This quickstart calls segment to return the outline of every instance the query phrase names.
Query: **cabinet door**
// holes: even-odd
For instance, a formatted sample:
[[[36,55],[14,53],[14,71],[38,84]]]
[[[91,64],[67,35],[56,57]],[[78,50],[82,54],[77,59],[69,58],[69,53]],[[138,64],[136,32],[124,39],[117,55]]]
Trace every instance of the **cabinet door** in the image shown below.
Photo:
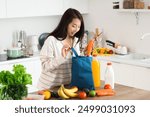
[[[114,79],[115,83],[122,84],[124,85],[133,87],[134,86],[133,75],[133,67],[129,65],[118,63],[112,62],[112,66],[114,71]],[[100,70],[101,68],[100,72],[101,76],[101,80],[104,80],[105,72],[107,64],[108,61],[100,60],[99,59],[101,67]]]
[[[35,58],[37,59],[22,61],[21,62],[19,61],[17,62],[7,63],[3,65],[0,65],[0,71],[4,70],[8,70],[12,71],[13,67],[13,65],[21,64],[25,66],[24,67],[26,68],[27,73],[31,74],[32,78],[32,85],[28,85],[29,89],[28,87],[28,92],[33,92],[39,90],[35,87],[37,87],[37,83],[39,79],[41,71],[41,63],[39,58]]]
[[[6,16],[6,0],[0,0],[0,18],[5,18]]]
[[[150,69],[148,68],[134,66],[134,72],[133,70],[134,76],[134,87],[142,89],[149,90],[150,92]]]
[[[58,15],[62,14],[63,8],[63,0],[7,0],[7,17],[22,17],[39,16],[43,16]]]
[[[5,65],[0,65],[0,72],[4,70],[8,70],[9,69],[8,64],[3,64]]]
[[[21,64],[25,66],[27,71],[27,73],[31,74],[32,76],[32,86],[29,86],[29,92],[33,92],[37,90],[37,83],[39,79],[41,71],[41,68],[40,59],[38,59],[34,60],[26,61],[19,63],[16,64]]]
[[[133,87],[134,85],[133,77],[134,73],[133,75],[133,70],[134,70],[132,65],[130,65],[118,63],[113,62],[112,64],[114,71],[115,78],[115,82],[119,84],[123,84],[124,85]]]
[[[82,14],[87,13],[88,13],[88,4],[89,4],[88,0],[64,0],[64,4],[63,2],[64,6],[63,4],[64,8],[64,11],[69,8],[74,8],[80,11]]]
[[[106,69],[107,61],[105,61],[99,60],[100,64],[100,79],[103,80],[104,80],[105,71]]]

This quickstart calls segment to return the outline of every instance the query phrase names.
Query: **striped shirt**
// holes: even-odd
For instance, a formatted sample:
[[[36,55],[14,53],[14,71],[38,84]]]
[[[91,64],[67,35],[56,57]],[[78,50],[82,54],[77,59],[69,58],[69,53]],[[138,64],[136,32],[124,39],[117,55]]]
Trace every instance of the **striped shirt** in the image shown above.
[[[71,52],[68,53],[66,59],[64,57],[63,58],[61,53],[63,45],[62,41],[57,40],[54,36],[49,36],[44,43],[44,44],[41,50],[40,54],[40,58],[41,62],[42,70],[39,81],[37,86],[39,90],[40,89],[48,89],[56,86],[60,86],[62,84],[69,84],[71,80],[71,68],[72,64],[71,57],[72,57]],[[77,38],[75,38],[73,45],[74,49],[78,52],[76,53],[80,53],[79,48],[79,44],[76,44],[77,40]]]

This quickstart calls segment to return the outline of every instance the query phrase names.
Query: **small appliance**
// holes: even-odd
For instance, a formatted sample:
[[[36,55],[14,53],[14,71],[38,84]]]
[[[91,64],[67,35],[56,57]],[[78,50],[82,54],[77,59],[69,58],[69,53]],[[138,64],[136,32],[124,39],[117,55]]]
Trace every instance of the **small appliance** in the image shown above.
[[[38,40],[38,36],[36,35],[29,35],[28,38],[28,45],[27,43],[28,47],[28,51],[29,55],[33,55],[39,53],[38,44],[39,46]]]

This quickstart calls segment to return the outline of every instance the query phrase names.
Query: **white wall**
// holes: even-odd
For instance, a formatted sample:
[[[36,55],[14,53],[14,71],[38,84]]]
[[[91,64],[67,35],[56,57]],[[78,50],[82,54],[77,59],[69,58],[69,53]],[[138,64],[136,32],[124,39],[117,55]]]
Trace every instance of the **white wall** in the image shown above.
[[[12,36],[13,38],[12,33],[16,30],[25,30],[28,36],[29,35],[39,35],[44,32],[49,32],[53,30],[58,23],[60,19],[60,16],[54,16],[50,17],[41,17],[25,18],[20,18],[4,19],[0,19],[0,48],[6,48],[11,46],[12,42]]]
[[[13,34],[14,31],[19,30],[25,30],[26,34],[29,35],[39,35],[44,32],[51,32],[58,24],[60,20],[61,16],[48,16],[50,17],[46,16],[48,17],[37,17],[21,18],[16,18],[4,19],[0,19],[0,49],[1,49],[5,48],[4,49],[8,48],[12,46]],[[86,15],[82,16],[85,17],[85,16]]]
[[[112,9],[113,4],[111,3],[114,1],[119,1],[117,0],[89,0],[90,2],[89,10],[89,14],[85,21],[89,30],[93,30],[93,32],[95,28],[98,27],[104,30],[104,33],[107,39],[109,39],[127,46],[131,51],[136,52],[148,54],[150,54],[150,45],[149,47],[150,40],[150,36],[141,41],[140,38],[144,33],[150,32],[150,12],[148,13],[140,13],[139,22],[138,26],[137,24],[136,26],[136,19],[134,14],[129,12],[130,13],[120,13]]]
[[[140,14],[139,25],[136,25],[136,19],[134,14],[132,13],[120,13],[112,9],[112,2],[115,1],[119,1],[117,0],[89,0],[89,14],[84,16],[86,30],[87,29],[91,31],[94,31],[96,27],[98,27],[104,30],[104,33],[106,38],[111,40],[122,44],[128,46],[131,51],[136,52],[148,54],[150,54],[150,49],[149,45],[150,41],[150,36],[141,41],[140,38],[144,33],[150,32],[150,23],[149,25],[150,17],[150,13],[142,13]],[[12,37],[12,32],[15,30],[25,30],[27,33],[27,35],[33,35],[37,34],[38,35],[42,33],[43,32],[48,32],[53,30],[58,23],[60,19],[60,16],[53,16],[49,17],[42,17],[24,18],[4,19],[0,19],[0,39],[1,43],[0,44],[0,48],[3,47],[8,47],[11,45]]]

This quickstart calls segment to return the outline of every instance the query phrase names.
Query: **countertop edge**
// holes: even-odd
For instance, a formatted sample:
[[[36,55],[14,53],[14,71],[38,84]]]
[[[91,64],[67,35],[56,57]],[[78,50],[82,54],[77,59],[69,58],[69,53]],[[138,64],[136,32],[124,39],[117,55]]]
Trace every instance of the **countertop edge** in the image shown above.
[[[40,59],[40,56],[38,55],[34,55],[36,56],[32,56],[28,58],[21,58],[12,60],[2,61],[1,60],[0,65],[10,64],[23,62],[26,61],[33,60]]]

